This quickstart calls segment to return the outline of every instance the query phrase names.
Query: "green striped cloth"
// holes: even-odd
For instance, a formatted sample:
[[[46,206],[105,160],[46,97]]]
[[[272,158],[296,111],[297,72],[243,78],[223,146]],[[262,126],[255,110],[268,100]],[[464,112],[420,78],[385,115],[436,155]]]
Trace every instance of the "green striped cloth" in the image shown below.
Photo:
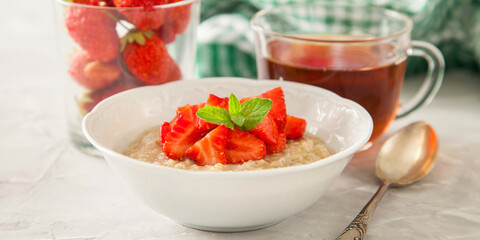
[[[253,41],[253,32],[250,26],[250,19],[258,11],[267,7],[283,4],[306,2],[318,2],[314,0],[202,0],[201,7],[201,21],[198,32],[197,77],[234,76],[252,78],[256,78],[256,72],[255,53]],[[342,2],[364,3],[370,5],[380,6],[399,11],[409,16],[414,22],[414,28],[412,32],[412,38],[418,40],[424,40],[432,43],[441,49],[446,59],[447,68],[468,68],[476,71],[480,71],[480,0],[407,0],[403,1],[393,0],[351,0]],[[408,73],[420,71],[424,69],[426,65],[421,59],[409,58]]]

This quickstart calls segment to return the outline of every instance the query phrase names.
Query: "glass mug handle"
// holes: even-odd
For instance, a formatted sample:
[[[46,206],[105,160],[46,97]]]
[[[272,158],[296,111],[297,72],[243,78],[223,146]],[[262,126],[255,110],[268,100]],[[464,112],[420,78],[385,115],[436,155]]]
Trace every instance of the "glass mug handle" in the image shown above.
[[[430,43],[422,41],[416,41],[412,41],[412,46],[407,53],[410,56],[417,56],[422,57],[428,62],[428,68],[426,77],[422,85],[418,91],[413,97],[413,98],[399,108],[396,118],[404,117],[421,107],[421,106],[429,104],[433,99],[439,90],[443,80],[445,68],[445,61],[443,55],[437,47]]]

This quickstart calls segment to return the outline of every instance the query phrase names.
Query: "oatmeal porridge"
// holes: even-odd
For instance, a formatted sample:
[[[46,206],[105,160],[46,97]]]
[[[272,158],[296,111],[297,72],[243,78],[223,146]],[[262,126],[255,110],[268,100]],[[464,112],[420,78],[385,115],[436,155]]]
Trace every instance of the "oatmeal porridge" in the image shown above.
[[[159,128],[155,127],[146,131],[136,140],[131,144],[123,154],[132,158],[142,161],[154,164],[181,169],[201,171],[237,171],[256,170],[285,167],[311,163],[327,157],[333,154],[331,150],[327,148],[321,139],[309,133],[305,133],[302,138],[287,141],[287,145],[283,152],[265,155],[264,159],[253,161],[248,161],[241,164],[220,164],[201,166],[197,165],[193,160],[187,159],[181,161],[170,159],[164,154],[161,147],[157,142],[160,138]]]

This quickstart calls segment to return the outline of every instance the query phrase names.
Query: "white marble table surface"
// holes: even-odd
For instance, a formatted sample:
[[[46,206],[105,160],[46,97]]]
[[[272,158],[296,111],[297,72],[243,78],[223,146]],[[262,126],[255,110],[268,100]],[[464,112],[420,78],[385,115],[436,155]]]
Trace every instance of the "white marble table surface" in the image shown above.
[[[0,239],[251,239],[334,239],[352,219],[377,189],[379,183],[372,171],[374,152],[357,155],[322,199],[305,211],[274,226],[262,230],[240,233],[216,233],[194,230],[179,225],[145,207],[129,193],[103,159],[86,156],[75,149],[68,140],[63,110],[61,80],[57,78],[56,45],[52,3],[46,0],[36,1],[31,0],[20,3],[13,1],[0,1],[0,153]],[[428,120],[438,132],[440,146],[435,168],[425,179],[407,188],[393,189],[385,196],[370,223],[368,234],[369,239],[416,239],[455,240],[480,239],[480,74],[463,71],[448,72],[439,94],[432,104],[394,123],[389,134],[400,127],[417,120]],[[411,78],[405,85],[406,94],[411,93],[416,87],[417,80]]]

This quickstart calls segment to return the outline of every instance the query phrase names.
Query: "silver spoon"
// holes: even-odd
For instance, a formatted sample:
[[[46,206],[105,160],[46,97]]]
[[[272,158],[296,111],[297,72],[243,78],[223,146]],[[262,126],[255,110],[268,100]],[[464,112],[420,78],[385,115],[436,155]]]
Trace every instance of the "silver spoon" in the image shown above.
[[[336,240],[363,240],[366,235],[368,222],[380,201],[390,186],[404,186],[415,182],[421,179],[429,173],[433,167],[438,145],[437,137],[434,129],[427,122],[415,122],[403,128],[387,139],[380,149],[375,164],[375,175],[382,180],[382,184],[379,188],[376,193],[339,237]]]

